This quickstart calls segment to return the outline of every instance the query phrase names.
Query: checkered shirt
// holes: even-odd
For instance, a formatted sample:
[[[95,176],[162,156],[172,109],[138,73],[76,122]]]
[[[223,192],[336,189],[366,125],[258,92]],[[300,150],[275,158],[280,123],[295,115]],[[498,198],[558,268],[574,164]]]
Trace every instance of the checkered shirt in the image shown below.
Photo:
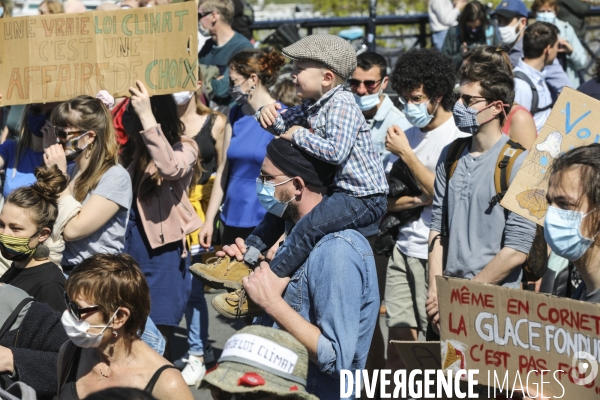
[[[319,159],[338,166],[333,186],[353,197],[361,197],[377,194],[388,194],[388,186],[381,160],[373,148],[370,129],[352,95],[340,85],[323,95],[318,101],[309,99],[279,115],[273,125],[267,130],[278,137],[294,125],[303,126],[294,132],[292,141],[302,149]],[[254,115],[257,121],[261,110]]]

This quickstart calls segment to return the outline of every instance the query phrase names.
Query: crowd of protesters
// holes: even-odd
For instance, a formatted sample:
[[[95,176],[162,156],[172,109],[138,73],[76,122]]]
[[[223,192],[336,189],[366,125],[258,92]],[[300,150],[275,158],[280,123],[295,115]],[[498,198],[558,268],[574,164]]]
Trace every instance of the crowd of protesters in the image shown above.
[[[206,0],[198,6],[199,64],[195,90],[150,96],[141,80],[129,87],[130,97],[115,99],[105,91],[60,102],[2,108],[3,141],[0,145],[3,190],[0,215],[0,387],[7,389],[15,382],[31,386],[39,398],[78,399],[192,399],[191,385],[208,388],[215,399],[339,398],[341,370],[406,368],[391,345],[385,354],[378,320],[384,315],[390,341],[439,340],[440,317],[436,278],[441,275],[600,303],[598,236],[600,229],[600,144],[594,144],[566,151],[549,167],[548,209],[543,228],[501,206],[500,201],[519,170],[564,87],[571,87],[600,100],[600,76],[583,83],[582,69],[590,61],[579,40],[582,27],[574,13],[565,16],[560,0],[535,0],[530,8],[536,22],[528,20],[529,10],[521,0],[504,0],[492,11],[479,1],[429,1],[434,48],[408,50],[392,65],[376,51],[357,54],[351,44],[336,35],[312,34],[278,51],[253,47],[242,1]],[[227,290],[212,299],[213,308],[226,318],[246,318],[248,325],[228,339],[215,370],[205,368],[217,360],[208,339],[207,287]],[[172,359],[172,333],[185,317],[189,349],[181,359]],[[41,2],[39,14],[70,12],[83,6],[78,0]],[[524,274],[524,264],[542,255],[545,274]],[[253,354],[253,344],[271,349],[280,363]],[[163,2],[124,1],[113,8],[160,6]],[[290,79],[279,76],[286,62],[293,64]],[[502,178],[498,178],[498,159],[510,165]],[[385,92],[390,87],[398,95],[396,103]],[[13,4],[2,2],[5,17]]]

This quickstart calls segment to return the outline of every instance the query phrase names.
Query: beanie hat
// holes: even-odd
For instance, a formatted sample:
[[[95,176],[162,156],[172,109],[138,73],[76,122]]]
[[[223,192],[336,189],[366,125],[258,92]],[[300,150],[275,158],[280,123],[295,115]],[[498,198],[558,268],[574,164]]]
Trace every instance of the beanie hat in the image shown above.
[[[266,149],[267,155],[272,162],[280,169],[290,176],[298,176],[302,178],[305,183],[317,186],[329,186],[333,181],[336,169],[336,166],[318,159],[299,148],[291,142],[283,139],[275,139],[270,142]]]

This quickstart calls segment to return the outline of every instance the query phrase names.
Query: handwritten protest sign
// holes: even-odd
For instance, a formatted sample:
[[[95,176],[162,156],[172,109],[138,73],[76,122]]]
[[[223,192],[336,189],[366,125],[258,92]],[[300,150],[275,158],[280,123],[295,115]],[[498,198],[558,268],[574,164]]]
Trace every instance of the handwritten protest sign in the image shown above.
[[[500,204],[510,210],[542,226],[547,207],[546,196],[549,175],[548,170],[552,162],[561,154],[573,148],[600,142],[600,102],[578,91],[565,87],[554,106],[548,119],[540,132],[538,137]]]
[[[59,14],[0,19],[0,34],[2,38],[0,49],[0,91],[3,95],[3,105],[52,102],[65,100],[81,94],[93,95],[103,88],[116,97],[129,95],[128,89],[138,79],[144,83],[151,95],[172,93],[185,90],[195,90],[197,78],[197,13],[195,1],[155,7],[123,10],[99,11],[76,14]]]
[[[441,360],[443,369],[479,369],[478,383],[506,389],[525,386],[539,390],[544,381],[544,395],[548,398],[576,399],[580,400],[597,399],[600,393],[600,380],[597,376],[600,357],[600,305],[526,291],[517,290],[440,276],[437,280],[440,314]]]

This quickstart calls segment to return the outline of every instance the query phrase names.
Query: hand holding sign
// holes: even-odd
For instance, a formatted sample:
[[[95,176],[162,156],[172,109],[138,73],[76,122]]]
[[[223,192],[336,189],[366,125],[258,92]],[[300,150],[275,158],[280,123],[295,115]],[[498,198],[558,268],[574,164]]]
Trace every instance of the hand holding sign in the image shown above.
[[[128,88],[131,95],[131,104],[141,121],[144,130],[151,128],[157,125],[156,120],[152,112],[149,93],[143,83],[139,80],[136,81],[137,89],[133,87]]]

